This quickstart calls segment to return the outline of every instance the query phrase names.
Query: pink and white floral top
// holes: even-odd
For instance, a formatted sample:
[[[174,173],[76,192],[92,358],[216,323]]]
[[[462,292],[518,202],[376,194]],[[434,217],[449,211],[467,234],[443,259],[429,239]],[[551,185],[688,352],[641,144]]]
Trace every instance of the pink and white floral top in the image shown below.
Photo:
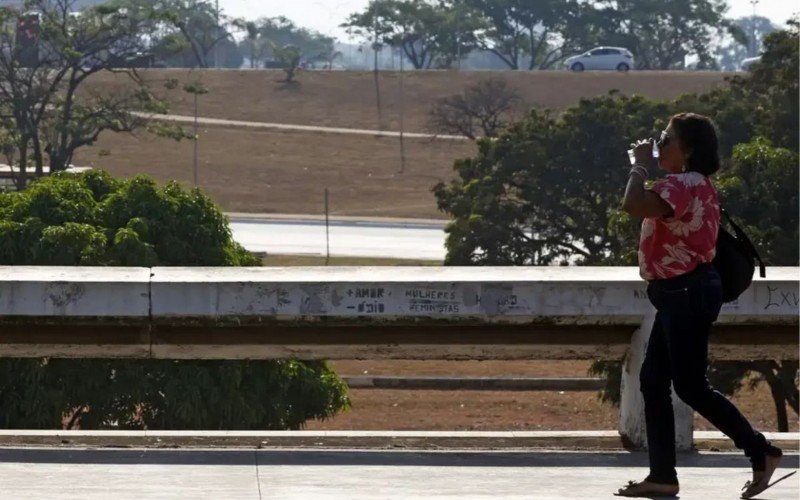
[[[697,171],[670,175],[654,184],[650,189],[667,202],[673,208],[674,216],[661,218],[645,218],[642,224],[638,256],[641,277],[646,280],[672,278],[692,271],[698,264],[710,262],[715,258],[717,237],[720,221],[720,210],[717,193],[710,179]]]

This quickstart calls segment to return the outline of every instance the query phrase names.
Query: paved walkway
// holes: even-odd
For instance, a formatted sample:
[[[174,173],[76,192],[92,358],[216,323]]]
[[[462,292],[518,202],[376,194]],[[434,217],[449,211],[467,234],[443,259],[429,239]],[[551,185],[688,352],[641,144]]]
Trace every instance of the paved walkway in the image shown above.
[[[615,498],[610,494],[630,479],[639,479],[645,475],[646,456],[642,453],[537,452],[533,453],[486,452],[447,452],[283,450],[179,450],[8,448],[0,450],[0,497],[31,499],[47,498],[92,500],[99,499],[201,498],[232,499],[294,498],[299,499],[341,498],[346,499],[411,498],[515,498],[558,499]],[[679,472],[682,483],[681,499],[737,499],[739,489],[749,477],[749,463],[740,455],[707,453],[679,455]],[[761,499],[797,499],[800,494],[797,475],[771,488]],[[786,457],[781,475],[798,468],[798,456]]]
[[[256,130],[263,129],[303,132],[343,134],[350,135],[364,135],[376,137],[400,137],[401,133],[397,131],[391,131],[367,129],[302,125],[281,123],[247,121],[202,117],[197,117],[197,124],[207,126],[218,126],[230,128],[239,128]],[[195,120],[194,116],[163,114],[156,114],[133,112],[134,115],[155,120],[172,122],[184,124],[193,124]],[[466,136],[456,135],[403,132],[402,137],[412,139],[443,140],[466,141],[470,140]]]

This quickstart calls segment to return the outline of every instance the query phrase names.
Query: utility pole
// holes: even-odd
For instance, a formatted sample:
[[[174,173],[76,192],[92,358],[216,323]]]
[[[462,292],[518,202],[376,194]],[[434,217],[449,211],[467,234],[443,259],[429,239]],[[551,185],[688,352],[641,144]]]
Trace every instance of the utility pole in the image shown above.
[[[373,15],[373,46],[372,46],[374,54],[373,70],[376,95],[376,100],[378,120],[378,131],[383,129],[381,100],[380,97],[379,81],[378,58],[378,51],[380,47],[378,39],[378,12],[376,3],[373,0],[371,4]]]
[[[456,4],[456,45],[457,59],[456,63],[458,72],[461,70],[461,32],[460,28],[461,18],[461,9],[460,4],[458,1]]]
[[[325,266],[329,265],[330,259],[330,247],[329,243],[330,239],[329,234],[329,194],[327,186],[324,190],[324,204],[325,216],[326,238],[326,255]]]
[[[193,147],[193,178],[194,186],[197,187],[199,183],[199,173],[198,169],[199,165],[198,144],[199,139],[198,126],[198,115],[199,95],[207,93],[208,89],[198,80],[187,83],[184,86],[184,91],[193,94],[194,109],[193,130],[193,138],[194,142]]]
[[[401,162],[400,169],[400,173],[404,173],[405,165],[404,133],[404,57],[405,55],[400,48],[399,58],[400,56],[400,72],[399,76],[400,92],[400,103],[399,101],[400,109],[399,114],[400,136],[400,158]]]
[[[215,16],[216,28],[219,29],[220,27],[220,17],[219,0],[215,0]],[[219,42],[213,46],[213,64],[214,68],[218,68],[218,54]],[[215,36],[219,36],[217,33]]]
[[[756,6],[759,2],[759,0],[749,0],[753,8],[753,14],[751,20],[751,50],[750,57],[754,57],[757,55],[756,30]]]
[[[198,118],[198,94],[196,91],[194,94],[194,111],[193,134],[194,139],[193,150],[193,176],[194,186],[198,188]]]

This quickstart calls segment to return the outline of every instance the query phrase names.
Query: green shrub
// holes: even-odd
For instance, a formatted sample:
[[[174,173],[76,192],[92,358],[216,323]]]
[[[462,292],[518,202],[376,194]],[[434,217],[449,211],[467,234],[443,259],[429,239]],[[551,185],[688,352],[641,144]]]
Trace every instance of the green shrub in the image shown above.
[[[203,361],[142,360],[0,359],[0,428],[57,428],[79,426],[83,429],[113,428],[186,429],[298,429],[309,419],[326,419],[349,407],[345,385],[324,362],[278,361]],[[61,173],[33,182],[26,191],[0,194],[0,265],[259,266],[260,260],[233,241],[226,217],[214,203],[198,189],[187,191],[174,182],[162,187],[143,175],[127,180],[115,180],[100,170],[77,175]]]

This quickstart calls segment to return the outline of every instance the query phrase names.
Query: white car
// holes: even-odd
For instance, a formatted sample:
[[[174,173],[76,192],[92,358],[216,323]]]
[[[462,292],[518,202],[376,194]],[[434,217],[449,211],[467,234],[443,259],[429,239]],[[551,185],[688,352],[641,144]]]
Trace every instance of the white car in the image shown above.
[[[757,57],[748,58],[744,59],[740,64],[740,70],[743,71],[750,71],[753,64],[762,62],[761,61],[761,56],[755,56]]]
[[[571,57],[565,60],[564,64],[568,69],[573,71],[594,70],[607,70],[628,71],[634,67],[634,60],[633,55],[629,50],[619,47],[597,47],[583,54]]]

